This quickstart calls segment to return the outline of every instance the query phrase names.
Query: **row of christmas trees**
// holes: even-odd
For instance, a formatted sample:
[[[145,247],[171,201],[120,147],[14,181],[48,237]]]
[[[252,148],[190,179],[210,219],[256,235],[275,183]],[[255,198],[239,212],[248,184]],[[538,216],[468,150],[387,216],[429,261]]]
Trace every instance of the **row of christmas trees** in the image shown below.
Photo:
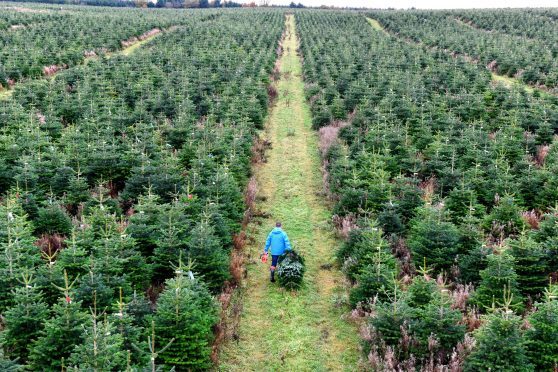
[[[177,28],[161,35],[131,55],[95,59],[57,74],[52,80],[28,81],[17,86],[11,99],[0,107],[2,126],[0,160],[0,315],[1,370],[27,369],[53,371],[63,368],[85,370],[154,370],[158,368],[184,370],[206,370],[211,364],[210,353],[219,312],[214,298],[229,277],[229,257],[233,234],[239,230],[245,208],[242,189],[249,177],[252,140],[257,127],[261,127],[268,103],[267,86],[284,23],[283,15],[275,10],[242,13],[217,11],[185,19],[190,28]]]
[[[558,362],[558,318],[550,315],[556,307],[555,289],[547,287],[558,275],[557,214],[553,208],[558,200],[556,171],[558,163],[555,135],[558,130],[558,107],[555,97],[492,85],[489,72],[466,60],[373,30],[362,15],[343,13],[304,13],[295,14],[301,40],[307,96],[312,106],[313,123],[320,133],[329,194],[335,201],[335,221],[348,239],[338,252],[338,260],[352,285],[348,301],[362,319],[367,359],[373,370],[435,370],[439,369],[552,370]],[[545,349],[544,359],[538,350]]]

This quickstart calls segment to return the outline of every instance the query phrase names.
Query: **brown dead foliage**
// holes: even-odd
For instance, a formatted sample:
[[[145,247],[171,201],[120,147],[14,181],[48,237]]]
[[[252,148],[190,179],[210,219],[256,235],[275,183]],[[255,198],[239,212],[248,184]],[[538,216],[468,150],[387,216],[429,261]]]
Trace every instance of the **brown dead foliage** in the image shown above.
[[[319,149],[322,155],[325,156],[332,145],[336,143],[338,139],[339,131],[350,124],[349,122],[340,121],[336,121],[332,123],[319,129]]]
[[[154,36],[162,31],[158,28],[155,28],[145,32],[139,36],[137,37],[132,37],[126,40],[121,41],[121,45],[125,48],[130,46],[140,41],[142,41]]]
[[[356,221],[356,216],[353,214],[348,214],[350,215],[342,216],[336,215],[332,216],[332,221],[339,235],[344,238],[348,237],[351,230],[358,228]]]
[[[494,72],[498,71],[497,70],[498,64],[496,60],[494,60],[492,61],[486,65],[486,68],[491,71]]]
[[[267,89],[268,97],[268,101],[271,106],[275,101],[278,95],[278,92],[276,88],[273,84],[269,84]]]
[[[545,160],[550,150],[550,146],[548,145],[542,145],[544,146],[539,146],[537,149],[537,153],[535,159],[536,164],[540,167],[544,166]]]
[[[53,256],[59,251],[65,247],[65,237],[58,234],[43,234],[34,244],[41,249],[42,254],[49,256]]]
[[[153,284],[147,289],[146,293],[147,297],[152,305],[153,307],[157,302],[157,300],[160,294],[163,292],[164,288],[164,284]]]
[[[542,218],[542,215],[538,212],[534,210],[530,210],[532,211],[528,211],[522,212],[522,217],[525,222],[533,229],[539,229],[539,225]]]
[[[252,156],[251,160],[253,164],[257,164],[266,163],[267,161],[266,151],[272,147],[271,141],[261,138],[256,138],[252,147]]]
[[[63,64],[59,65],[54,65],[44,66],[42,70],[44,76],[51,76],[57,73],[59,71],[68,68],[67,64]]]

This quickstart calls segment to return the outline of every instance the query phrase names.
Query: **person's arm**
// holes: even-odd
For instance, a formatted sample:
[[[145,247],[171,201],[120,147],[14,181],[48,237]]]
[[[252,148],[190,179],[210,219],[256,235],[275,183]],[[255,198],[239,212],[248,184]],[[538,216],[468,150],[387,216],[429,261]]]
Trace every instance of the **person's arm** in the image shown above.
[[[291,246],[288,236],[284,231],[283,233],[284,241],[286,249],[286,250],[290,250],[292,249]]]
[[[267,253],[269,248],[271,244],[271,234],[270,232],[267,238],[266,243],[264,250],[265,253]]]

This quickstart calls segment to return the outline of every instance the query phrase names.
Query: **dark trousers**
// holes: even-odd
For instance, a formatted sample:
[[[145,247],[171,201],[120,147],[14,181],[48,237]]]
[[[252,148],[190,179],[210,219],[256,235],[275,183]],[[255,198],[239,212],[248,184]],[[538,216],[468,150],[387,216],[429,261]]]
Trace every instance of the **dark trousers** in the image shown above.
[[[279,255],[272,255],[271,269],[272,271],[275,270],[276,267],[278,262]]]

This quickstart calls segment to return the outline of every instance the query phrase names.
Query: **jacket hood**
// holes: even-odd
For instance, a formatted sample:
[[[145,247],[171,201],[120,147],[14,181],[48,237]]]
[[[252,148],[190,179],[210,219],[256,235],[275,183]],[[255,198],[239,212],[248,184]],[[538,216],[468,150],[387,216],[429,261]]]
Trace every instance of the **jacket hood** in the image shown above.
[[[278,234],[282,233],[282,229],[277,227],[275,227],[272,231],[273,234]]]

